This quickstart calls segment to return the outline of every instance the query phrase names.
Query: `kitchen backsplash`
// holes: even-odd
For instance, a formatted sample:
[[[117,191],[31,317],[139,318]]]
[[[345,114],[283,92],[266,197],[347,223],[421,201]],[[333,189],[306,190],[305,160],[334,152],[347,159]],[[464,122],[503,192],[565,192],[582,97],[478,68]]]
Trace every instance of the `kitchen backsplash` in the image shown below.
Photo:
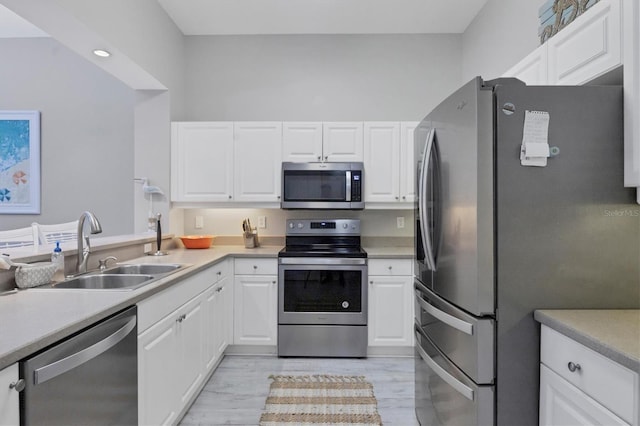
[[[262,216],[265,220],[265,228],[258,227],[259,236],[270,237],[281,237],[285,235],[285,220],[292,218],[312,218],[325,219],[348,218],[360,218],[362,237],[388,237],[413,238],[413,210],[375,210],[353,211],[308,211],[265,209],[184,209],[184,234],[188,235],[197,234],[209,234],[219,236],[242,236],[242,222],[243,218],[249,218],[253,227],[259,226]],[[196,221],[202,222],[202,228],[196,228]],[[398,222],[403,222],[404,227],[398,228]]]

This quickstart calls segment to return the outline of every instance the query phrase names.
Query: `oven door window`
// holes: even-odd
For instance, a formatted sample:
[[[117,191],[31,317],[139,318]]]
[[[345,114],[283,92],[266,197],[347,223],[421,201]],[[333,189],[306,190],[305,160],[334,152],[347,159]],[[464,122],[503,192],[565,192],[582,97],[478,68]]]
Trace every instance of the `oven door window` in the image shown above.
[[[321,312],[358,313],[362,311],[362,271],[358,270],[295,270],[289,269],[284,272],[284,312],[308,313]]]
[[[283,196],[285,201],[346,201],[346,175],[344,171],[286,171],[284,174],[284,192]]]

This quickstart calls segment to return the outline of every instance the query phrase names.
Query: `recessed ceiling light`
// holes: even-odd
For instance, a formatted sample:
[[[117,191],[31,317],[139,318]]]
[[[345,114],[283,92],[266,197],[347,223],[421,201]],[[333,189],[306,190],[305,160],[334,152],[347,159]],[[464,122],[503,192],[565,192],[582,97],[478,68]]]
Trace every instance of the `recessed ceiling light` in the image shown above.
[[[97,56],[102,57],[106,57],[104,58],[111,56],[111,53],[105,50],[101,49],[96,49],[92,52]]]

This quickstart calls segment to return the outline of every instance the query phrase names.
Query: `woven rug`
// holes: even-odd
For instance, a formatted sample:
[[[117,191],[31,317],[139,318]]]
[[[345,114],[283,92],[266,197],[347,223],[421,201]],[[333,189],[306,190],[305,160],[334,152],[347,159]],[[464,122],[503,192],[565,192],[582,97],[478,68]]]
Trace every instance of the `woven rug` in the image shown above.
[[[348,376],[315,375],[311,376],[269,376],[272,382],[263,413],[260,419],[260,426],[273,426],[280,425],[287,426],[296,425],[317,426],[322,425],[377,426],[382,425],[371,383],[367,382],[363,376]]]

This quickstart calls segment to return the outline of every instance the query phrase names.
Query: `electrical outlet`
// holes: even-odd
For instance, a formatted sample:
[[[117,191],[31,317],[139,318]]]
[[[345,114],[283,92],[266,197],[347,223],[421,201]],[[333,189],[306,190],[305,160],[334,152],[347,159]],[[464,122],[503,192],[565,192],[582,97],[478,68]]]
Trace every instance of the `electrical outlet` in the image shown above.
[[[258,216],[258,228],[262,229],[266,228],[266,216]]]
[[[403,217],[397,217],[397,228],[404,228],[405,226],[405,218]]]
[[[150,253],[152,250],[152,244],[150,243],[145,243],[143,247],[143,252],[146,253]]]
[[[195,216],[195,228],[198,229],[202,229],[204,225],[203,216]]]

